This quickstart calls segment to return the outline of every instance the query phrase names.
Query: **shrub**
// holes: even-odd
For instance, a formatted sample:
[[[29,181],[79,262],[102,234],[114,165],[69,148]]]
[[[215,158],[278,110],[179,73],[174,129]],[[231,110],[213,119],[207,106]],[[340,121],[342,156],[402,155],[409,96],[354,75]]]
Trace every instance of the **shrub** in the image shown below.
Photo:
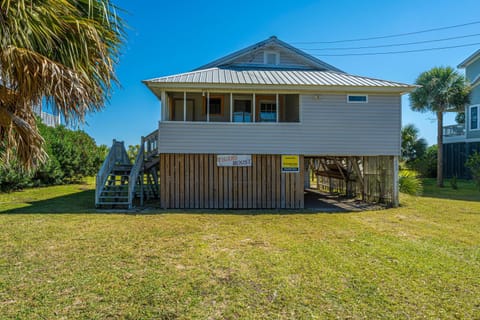
[[[438,146],[434,145],[427,148],[426,152],[419,158],[409,163],[408,162],[408,167],[412,170],[417,171],[421,177],[428,178],[435,178],[437,173],[437,147]]]
[[[472,175],[472,177],[480,191],[480,154],[476,151],[471,155],[470,155],[468,159],[465,164],[465,165],[470,171]]]
[[[15,163],[8,165],[4,165],[0,166],[0,192],[9,192],[22,189],[28,187],[32,185],[31,177],[33,173],[26,172],[19,166]]]
[[[457,190],[458,188],[457,180],[457,176],[455,174],[452,178],[451,180],[450,178],[450,186],[453,188],[451,189]]]
[[[418,173],[412,170],[403,170],[399,171],[399,188],[400,192],[412,195],[420,195],[423,191],[423,186],[421,181],[418,177]]]
[[[0,168],[0,191],[5,192],[21,189],[30,186],[40,186],[62,184],[75,182],[80,180],[87,176],[92,176],[98,172],[100,166],[108,153],[108,149],[105,145],[97,146],[93,138],[84,132],[71,130],[63,126],[53,128],[38,122],[37,124],[40,132],[45,141],[44,148],[48,156],[48,161],[32,172],[23,172],[20,167],[14,164]]]

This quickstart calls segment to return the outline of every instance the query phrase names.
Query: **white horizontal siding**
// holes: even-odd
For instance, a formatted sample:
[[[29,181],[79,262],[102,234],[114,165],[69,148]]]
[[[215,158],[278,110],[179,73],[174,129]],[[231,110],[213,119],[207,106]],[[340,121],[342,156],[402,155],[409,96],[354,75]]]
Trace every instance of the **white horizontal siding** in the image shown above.
[[[263,64],[264,62],[264,50],[260,50],[255,52],[247,54],[229,63],[232,64]]]
[[[301,123],[282,123],[274,124],[268,123],[245,124],[223,123],[202,123],[160,122],[159,147],[159,153],[209,153],[232,154],[293,154],[318,155],[400,155],[400,129],[401,103],[400,96],[384,95],[369,95],[369,104],[346,104],[346,95],[300,95]]]
[[[292,66],[309,67],[313,67],[306,63],[297,56],[285,50],[282,50],[278,48],[271,48],[266,51],[273,52],[277,52],[280,54],[280,58],[279,65]],[[229,63],[230,64],[254,64],[256,65],[264,63],[264,54],[265,50],[259,50],[252,53],[247,54]]]

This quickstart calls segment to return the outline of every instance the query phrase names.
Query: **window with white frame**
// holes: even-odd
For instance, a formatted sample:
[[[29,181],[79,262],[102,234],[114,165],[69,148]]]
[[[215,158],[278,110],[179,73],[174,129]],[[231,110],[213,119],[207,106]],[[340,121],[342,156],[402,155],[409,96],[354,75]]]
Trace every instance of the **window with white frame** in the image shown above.
[[[279,53],[274,51],[265,51],[264,54],[264,64],[274,65],[278,65],[280,61],[279,57]]]
[[[368,95],[349,95],[351,94],[347,95],[347,102],[350,103],[368,103]]]
[[[252,104],[251,100],[243,99],[235,99],[233,105],[233,122],[252,122]]]
[[[260,104],[260,117],[259,121],[262,122],[276,122],[277,118],[277,111],[276,109],[277,107],[275,102],[267,101],[261,101]]]
[[[479,106],[477,105],[475,106],[470,106],[469,113],[469,118],[470,130],[479,130],[479,116],[478,118]]]

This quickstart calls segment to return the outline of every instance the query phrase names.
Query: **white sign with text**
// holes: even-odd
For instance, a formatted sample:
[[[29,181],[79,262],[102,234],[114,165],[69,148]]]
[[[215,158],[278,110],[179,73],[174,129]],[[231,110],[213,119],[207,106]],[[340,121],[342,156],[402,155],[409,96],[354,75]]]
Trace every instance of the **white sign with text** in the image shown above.
[[[217,155],[217,166],[237,167],[241,167],[252,166],[252,164],[251,155]]]

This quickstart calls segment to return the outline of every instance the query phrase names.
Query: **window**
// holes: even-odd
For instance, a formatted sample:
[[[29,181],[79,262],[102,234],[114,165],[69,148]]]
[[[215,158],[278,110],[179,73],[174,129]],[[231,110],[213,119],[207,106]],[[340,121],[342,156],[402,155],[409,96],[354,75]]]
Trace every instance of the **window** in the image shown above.
[[[366,95],[347,95],[347,102],[350,103],[368,103],[368,96]]]
[[[251,100],[239,100],[235,99],[234,102],[233,118],[233,122],[251,122],[252,120],[252,105]]]
[[[222,113],[222,102],[220,98],[210,98],[210,107],[209,109],[210,115],[221,115]]]
[[[260,102],[260,117],[259,121],[262,122],[276,122],[276,103],[272,102]]]
[[[279,54],[278,52],[270,51],[265,51],[264,54],[264,63],[267,64],[274,65],[278,65],[279,63]]]
[[[204,111],[206,115],[208,110],[210,115],[211,116],[223,116],[224,107],[223,100],[223,96],[218,96],[220,95],[214,96],[210,95],[208,101],[206,96],[204,98],[204,107],[205,105]],[[209,101],[209,106],[208,108],[208,103]]]
[[[478,106],[474,106],[470,107],[470,129],[473,130],[477,130],[479,129],[478,122]]]

